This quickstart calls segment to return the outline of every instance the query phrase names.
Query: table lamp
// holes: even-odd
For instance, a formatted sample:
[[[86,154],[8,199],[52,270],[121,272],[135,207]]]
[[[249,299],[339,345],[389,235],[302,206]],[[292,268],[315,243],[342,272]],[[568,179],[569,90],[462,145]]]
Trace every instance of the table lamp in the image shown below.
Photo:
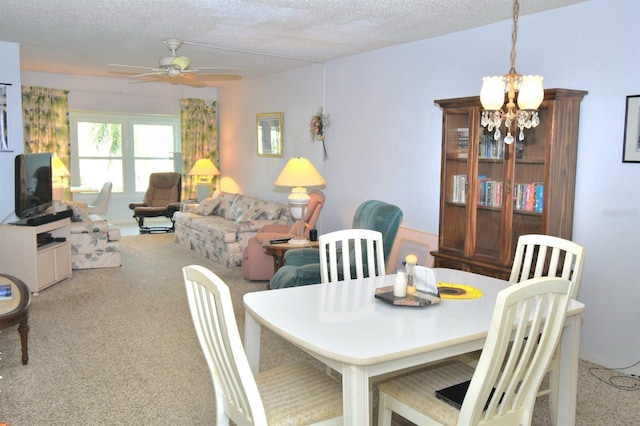
[[[307,244],[308,240],[304,236],[305,225],[304,220],[307,210],[310,198],[305,187],[326,185],[326,181],[324,179],[313,165],[307,158],[297,157],[290,159],[282,170],[277,178],[274,182],[275,186],[292,187],[292,191],[288,198],[292,218],[298,221],[302,221],[298,228],[298,236],[289,240],[289,244]]]
[[[211,182],[214,176],[220,175],[219,171],[210,159],[199,159],[188,174],[190,176],[195,177],[197,181],[196,185],[197,201],[200,202],[207,198],[211,192]]]
[[[55,153],[52,157],[52,168],[53,188],[52,195],[53,200],[57,200],[60,201],[64,200],[64,192],[65,188],[64,179],[70,177],[70,172],[59,157]]]

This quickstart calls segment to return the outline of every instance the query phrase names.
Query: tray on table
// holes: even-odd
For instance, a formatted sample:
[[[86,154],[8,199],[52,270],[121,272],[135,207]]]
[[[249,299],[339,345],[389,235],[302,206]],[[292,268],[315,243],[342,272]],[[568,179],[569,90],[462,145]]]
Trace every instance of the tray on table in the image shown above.
[[[403,297],[396,297],[393,293],[393,286],[384,286],[376,289],[375,298],[392,305],[399,306],[422,307],[440,303],[440,298],[438,294],[416,290],[416,292],[412,294],[408,294]]]

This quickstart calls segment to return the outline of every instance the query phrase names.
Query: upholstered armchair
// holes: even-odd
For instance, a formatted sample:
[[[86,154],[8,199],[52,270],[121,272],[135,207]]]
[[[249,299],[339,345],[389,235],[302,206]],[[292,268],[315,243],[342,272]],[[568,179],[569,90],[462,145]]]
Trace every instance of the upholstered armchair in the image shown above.
[[[292,225],[281,225],[273,224],[262,227],[255,237],[251,238],[243,252],[243,275],[246,280],[266,281],[272,278],[274,274],[274,261],[273,257],[264,253],[262,244],[274,239],[288,238],[292,238],[299,235],[299,226],[303,223],[299,221]],[[317,221],[325,201],[325,195],[320,191],[309,191],[310,200],[304,222],[306,238],[309,238],[309,231],[315,228]]]
[[[397,206],[376,200],[370,200],[363,203],[357,208],[352,225],[352,229],[368,229],[380,231],[383,237],[384,262],[388,262],[388,257],[403,216],[402,210]],[[320,258],[318,249],[312,248],[303,248],[286,251],[285,256],[285,265],[277,271],[270,281],[269,287],[274,289],[320,283],[321,279]]]
[[[159,172],[155,173],[151,173],[149,179],[149,185],[142,202],[129,203],[129,207],[133,212],[133,216],[139,224],[140,233],[174,232],[175,228],[175,223],[172,215],[176,212],[180,210],[181,188],[181,174],[174,172]],[[156,217],[165,217],[171,220],[171,226],[145,226],[144,223],[145,218],[154,218]]]

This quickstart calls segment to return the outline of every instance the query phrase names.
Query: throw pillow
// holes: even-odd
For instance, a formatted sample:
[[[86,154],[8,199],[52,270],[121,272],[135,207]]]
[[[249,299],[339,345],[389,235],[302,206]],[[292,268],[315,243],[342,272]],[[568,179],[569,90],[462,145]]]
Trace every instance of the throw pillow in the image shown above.
[[[236,222],[246,221],[259,219],[262,213],[263,213],[263,209],[260,207],[253,207],[248,210],[242,213],[236,220]]]
[[[71,206],[73,213],[71,219],[72,222],[89,222],[90,220],[88,213],[78,206],[74,205]]]
[[[220,199],[217,197],[212,197],[204,200],[194,209],[194,213],[205,216],[211,215],[216,207],[220,204]]]
[[[231,208],[238,194],[232,194],[223,192],[219,195],[220,203],[217,209],[215,209],[215,214],[224,218],[230,219],[234,219],[231,213]]]

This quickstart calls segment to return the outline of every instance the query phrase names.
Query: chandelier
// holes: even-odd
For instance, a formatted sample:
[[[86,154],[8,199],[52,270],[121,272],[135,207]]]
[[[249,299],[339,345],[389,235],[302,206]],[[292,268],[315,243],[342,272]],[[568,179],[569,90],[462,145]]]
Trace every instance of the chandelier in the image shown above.
[[[543,100],[544,92],[542,83],[543,77],[539,76],[518,74],[515,69],[516,55],[517,28],[519,9],[519,1],[515,0],[513,10],[513,22],[511,60],[511,67],[508,75],[484,77],[480,95],[480,99],[484,110],[481,119],[481,124],[490,131],[494,131],[494,139],[498,141],[501,136],[500,128],[503,121],[506,129],[505,143],[510,144],[514,142],[514,138],[511,133],[513,123],[520,129],[518,137],[520,141],[524,140],[524,130],[539,125],[539,119],[537,110]],[[508,100],[505,111],[502,110],[506,91]],[[517,91],[517,108],[515,101]]]

